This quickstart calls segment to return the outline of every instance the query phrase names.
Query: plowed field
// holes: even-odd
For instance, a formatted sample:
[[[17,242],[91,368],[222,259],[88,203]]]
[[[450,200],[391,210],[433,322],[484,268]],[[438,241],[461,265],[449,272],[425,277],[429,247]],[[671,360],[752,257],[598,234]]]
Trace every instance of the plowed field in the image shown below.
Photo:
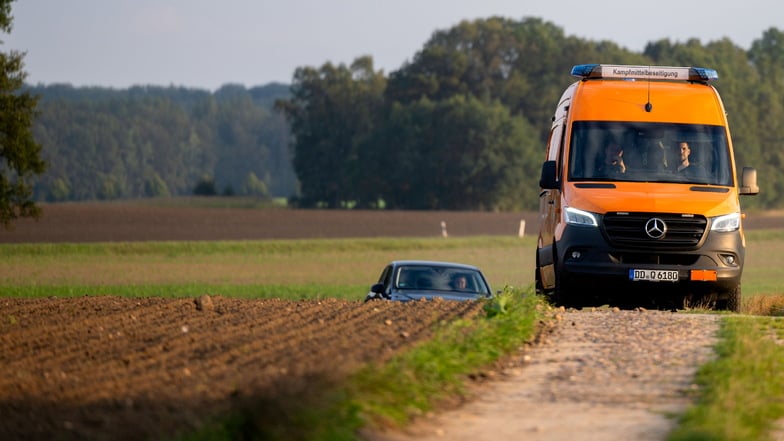
[[[275,403],[278,393],[300,394],[326,381],[337,379],[366,362],[381,361],[431,335],[434,326],[444,320],[475,315],[480,311],[479,303],[438,301],[407,304],[385,302],[246,300],[219,297],[191,299],[88,297],[65,299],[0,299],[0,439],[61,440],[130,440],[155,439],[199,426],[210,416],[251,403]]]

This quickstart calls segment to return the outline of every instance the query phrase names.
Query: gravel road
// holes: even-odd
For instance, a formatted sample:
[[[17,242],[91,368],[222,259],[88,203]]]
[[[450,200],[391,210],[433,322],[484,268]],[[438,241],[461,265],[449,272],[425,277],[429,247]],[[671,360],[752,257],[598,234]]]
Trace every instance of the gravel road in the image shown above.
[[[522,351],[496,379],[474,387],[472,399],[457,408],[423,417],[402,432],[366,433],[367,441],[422,441],[437,440],[464,441],[542,440],[553,441],[596,440],[632,440],[644,441],[663,440],[676,423],[672,416],[683,411],[691,402],[696,386],[693,381],[697,367],[713,358],[719,323],[717,315],[601,308],[590,310],[569,310],[560,312],[554,330],[537,346]]]

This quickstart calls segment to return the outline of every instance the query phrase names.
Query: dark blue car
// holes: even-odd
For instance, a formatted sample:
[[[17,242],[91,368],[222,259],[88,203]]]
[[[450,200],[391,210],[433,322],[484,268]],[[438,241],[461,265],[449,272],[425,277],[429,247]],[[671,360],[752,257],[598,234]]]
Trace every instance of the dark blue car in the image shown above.
[[[488,282],[480,270],[475,266],[460,263],[422,260],[400,260],[390,262],[383,270],[376,284],[372,286],[364,301],[380,299],[396,301],[406,301],[439,298],[450,300],[474,300],[492,297],[492,292]]]

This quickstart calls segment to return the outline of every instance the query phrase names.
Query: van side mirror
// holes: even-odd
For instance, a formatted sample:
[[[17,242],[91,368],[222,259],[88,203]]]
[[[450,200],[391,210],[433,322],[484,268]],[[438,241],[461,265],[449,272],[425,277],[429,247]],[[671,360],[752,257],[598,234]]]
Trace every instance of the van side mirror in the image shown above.
[[[542,166],[540,180],[539,184],[541,189],[558,189],[559,187],[557,180],[557,172],[556,161],[550,160],[544,162]]]
[[[757,181],[757,170],[752,167],[743,167],[742,171],[741,180],[741,185],[739,189],[739,195],[756,195],[759,193],[759,189]]]

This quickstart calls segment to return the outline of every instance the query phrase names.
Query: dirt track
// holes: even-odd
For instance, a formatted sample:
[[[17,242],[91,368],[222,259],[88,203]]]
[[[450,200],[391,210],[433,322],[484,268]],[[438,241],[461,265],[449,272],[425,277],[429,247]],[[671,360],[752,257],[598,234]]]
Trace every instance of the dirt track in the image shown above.
[[[245,300],[218,297],[194,299],[87,297],[66,299],[0,299],[0,439],[60,440],[133,440],[152,439],[198,426],[207,417],[243,403],[271,401],[280,390],[298,390],[337,378],[368,361],[381,361],[431,334],[433,326],[443,320],[471,316],[479,312],[479,303],[441,301],[412,304],[381,302],[366,303],[336,300],[313,301]]]
[[[550,441],[663,441],[677,423],[673,416],[682,413],[691,402],[698,387],[694,382],[694,375],[698,367],[714,357],[713,346],[716,342],[719,320],[718,315],[673,313],[665,311],[625,310],[601,308],[596,310],[565,311],[550,335],[545,336],[541,345],[526,350],[522,355],[524,363],[507,369],[497,380],[474,391],[474,399],[459,408],[426,416],[400,431],[370,433],[365,441],[492,441],[507,440]]]

